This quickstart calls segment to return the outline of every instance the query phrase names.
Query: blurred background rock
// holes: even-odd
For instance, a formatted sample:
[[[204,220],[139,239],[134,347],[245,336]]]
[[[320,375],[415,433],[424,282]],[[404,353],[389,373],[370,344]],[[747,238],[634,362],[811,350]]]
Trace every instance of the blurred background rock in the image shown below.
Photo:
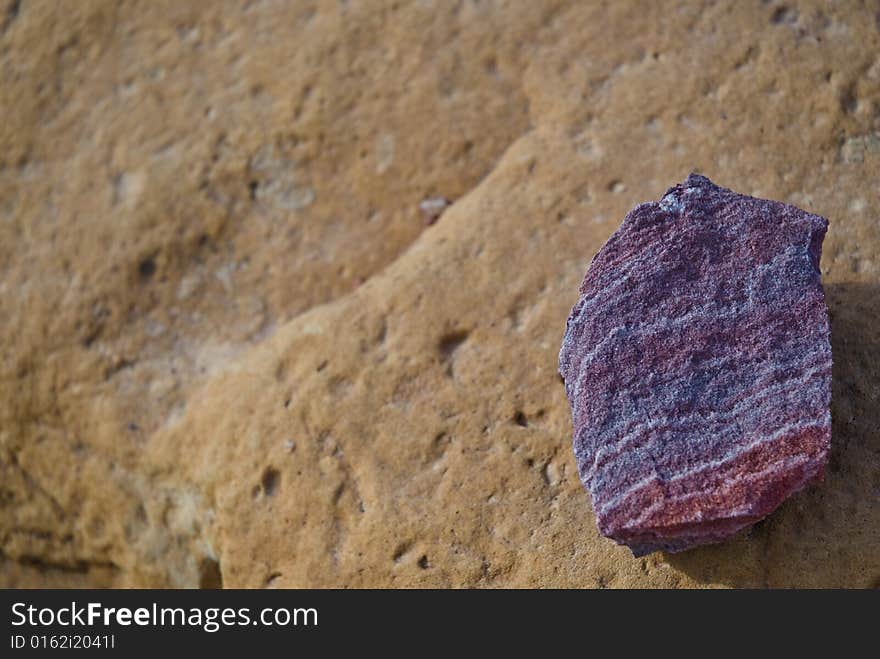
[[[880,234],[880,6],[864,2],[681,2],[379,1],[99,2],[2,0],[0,14],[0,584],[7,586],[470,586],[880,586]],[[693,169],[739,191],[790,202],[831,219],[822,264],[834,332],[834,451],[825,484],[791,500],[754,530],[723,545],[639,559],[599,535],[572,457],[569,409],[555,368],[559,343],[587,263],[633,205],[658,197]],[[426,222],[424,201],[452,201],[439,207]]]

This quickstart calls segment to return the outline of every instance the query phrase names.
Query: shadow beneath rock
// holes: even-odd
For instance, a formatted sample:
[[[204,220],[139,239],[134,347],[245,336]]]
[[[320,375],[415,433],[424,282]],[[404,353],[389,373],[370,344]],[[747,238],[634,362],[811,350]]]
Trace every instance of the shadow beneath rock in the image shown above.
[[[700,582],[745,587],[880,587],[880,284],[838,283],[825,286],[831,322],[833,362],[832,409],[832,450],[824,482],[793,497],[768,518],[731,541],[665,557],[673,566]]]

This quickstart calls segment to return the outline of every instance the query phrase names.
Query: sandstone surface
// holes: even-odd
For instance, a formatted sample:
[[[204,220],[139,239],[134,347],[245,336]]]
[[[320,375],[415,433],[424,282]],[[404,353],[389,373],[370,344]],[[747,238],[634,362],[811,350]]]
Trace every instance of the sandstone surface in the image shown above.
[[[0,583],[7,586],[507,586],[636,587],[880,585],[880,222],[880,34],[876,12],[860,3],[538,2],[343,2],[148,2],[3,0],[0,13]],[[599,533],[570,448],[572,429],[566,394],[556,372],[558,349],[584,268],[633,204],[655,198],[694,169],[744,194],[786,201],[831,220],[821,263],[831,322],[833,447],[824,485],[797,495],[754,529],[720,545],[638,559]],[[432,197],[454,201],[430,227],[418,206]]]

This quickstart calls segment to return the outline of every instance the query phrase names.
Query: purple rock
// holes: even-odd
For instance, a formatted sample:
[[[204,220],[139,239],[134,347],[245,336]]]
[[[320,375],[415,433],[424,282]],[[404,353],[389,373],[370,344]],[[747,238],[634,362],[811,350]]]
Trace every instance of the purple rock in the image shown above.
[[[657,550],[675,551],[722,540],[768,515],[789,496],[823,477],[830,444],[831,352],[828,315],[819,270],[821,247],[828,224],[826,219],[782,203],[739,195],[693,173],[685,182],[670,189],[659,202],[637,205],[592,261],[571,314],[560,354],[560,369],[572,409],[575,453],[582,482],[590,491],[600,531],[641,555]]]

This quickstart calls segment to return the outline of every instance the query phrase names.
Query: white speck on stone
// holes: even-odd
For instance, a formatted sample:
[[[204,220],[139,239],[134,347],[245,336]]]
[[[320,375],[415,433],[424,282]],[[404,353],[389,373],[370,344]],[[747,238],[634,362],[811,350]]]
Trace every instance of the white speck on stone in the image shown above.
[[[574,146],[577,154],[586,161],[595,162],[601,161],[604,155],[604,151],[601,145],[593,135],[586,131],[574,137]]]
[[[154,338],[161,336],[166,331],[166,327],[161,323],[154,320],[148,320],[145,327],[145,332],[149,337]]]
[[[166,513],[166,517],[169,529],[181,534],[192,535],[196,533],[201,519],[201,497],[191,490],[185,488],[177,491],[173,500]]]
[[[419,205],[420,210],[427,221],[432,222],[439,218],[451,203],[448,199],[441,197],[424,199]]]
[[[260,147],[251,159],[250,166],[254,171],[270,174],[276,174],[280,171],[289,170],[293,164],[287,156],[273,143],[268,143]]]
[[[664,197],[659,203],[661,209],[667,212],[678,214],[684,213],[684,204],[679,199],[675,193],[670,193]]]
[[[287,451],[291,452],[295,451],[297,445],[295,440],[291,439],[289,439],[284,442],[284,446]]]
[[[841,148],[841,156],[845,163],[860,163],[864,161],[866,155],[871,154],[875,155],[880,153],[880,133],[874,133],[872,134],[864,135],[847,138]]]
[[[241,301],[242,321],[236,328],[244,337],[250,337],[259,332],[266,322],[266,306],[264,301],[260,297],[252,296]]]
[[[189,351],[192,357],[192,364],[196,372],[207,377],[211,377],[221,373],[238,373],[243,367],[242,361],[238,358],[243,349],[242,343],[224,342],[226,343],[201,343],[192,345]]]
[[[182,36],[182,41],[190,43],[198,42],[201,36],[199,27],[194,27],[187,30]]]
[[[215,271],[215,276],[223,285],[227,292],[232,292],[232,276],[236,268],[236,262],[231,262],[221,267]]]
[[[561,482],[561,476],[559,468],[551,461],[546,464],[544,470],[544,477],[547,484],[552,487],[556,487]]]
[[[378,174],[383,174],[390,168],[393,163],[395,155],[395,137],[390,134],[383,134],[378,137],[376,144],[376,170]]]
[[[314,189],[301,181],[301,177],[296,174],[296,163],[292,154],[285,152],[275,144],[268,144],[261,147],[251,159],[250,168],[259,175],[255,196],[259,203],[285,210],[301,210],[312,204],[316,197]]]
[[[142,194],[145,187],[145,177],[143,173],[139,172],[122,172],[115,178],[113,188],[113,203],[118,204],[133,205],[138,201]]]
[[[182,278],[178,287],[177,296],[178,300],[184,300],[190,297],[197,289],[200,286],[202,278],[201,273],[197,272],[193,272],[188,274]]]
[[[850,211],[855,212],[859,212],[863,211],[866,207],[866,203],[864,199],[860,198],[853,198],[850,202],[848,207]]]
[[[315,194],[313,189],[309,187],[302,187],[294,184],[285,189],[280,196],[281,206],[290,210],[299,210],[307,207],[312,204],[315,198]]]
[[[153,379],[150,386],[150,395],[155,397],[160,398],[170,393],[175,388],[176,382],[171,376],[166,376]]]
[[[287,173],[258,187],[256,196],[259,201],[266,202],[286,210],[301,210],[312,204],[315,199],[315,191],[310,187],[301,185],[294,181],[291,174]]]

